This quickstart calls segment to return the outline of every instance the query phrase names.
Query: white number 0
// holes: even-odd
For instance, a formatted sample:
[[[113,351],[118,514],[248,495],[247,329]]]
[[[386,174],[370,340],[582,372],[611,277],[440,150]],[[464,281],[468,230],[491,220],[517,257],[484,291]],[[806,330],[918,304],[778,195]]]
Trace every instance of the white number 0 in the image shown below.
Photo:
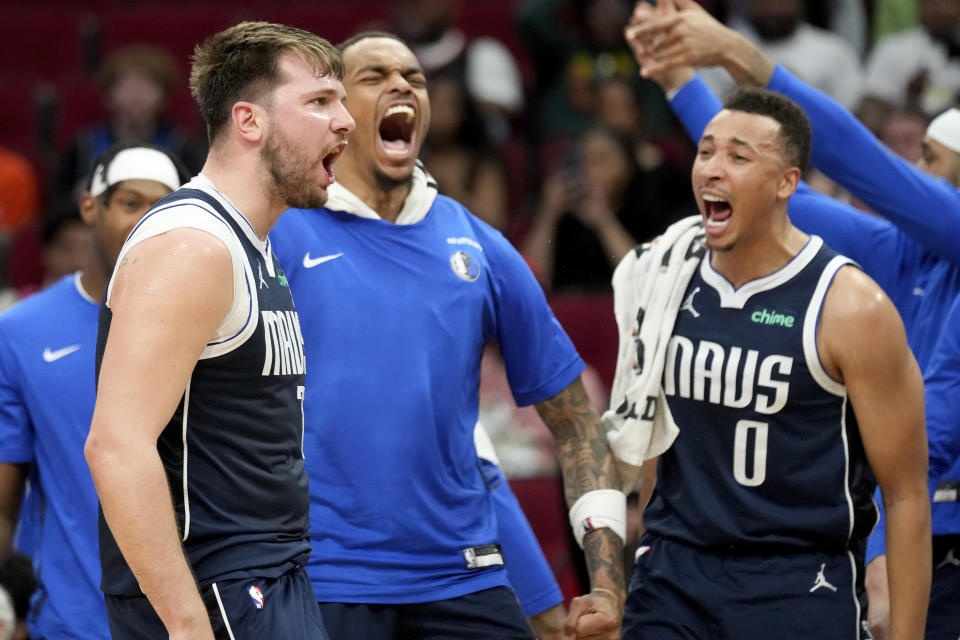
[[[734,476],[737,482],[745,486],[753,487],[761,485],[765,479],[768,433],[768,423],[748,420],[741,420],[736,425],[733,462]],[[752,475],[748,476],[746,466],[749,435],[751,429],[754,433]]]

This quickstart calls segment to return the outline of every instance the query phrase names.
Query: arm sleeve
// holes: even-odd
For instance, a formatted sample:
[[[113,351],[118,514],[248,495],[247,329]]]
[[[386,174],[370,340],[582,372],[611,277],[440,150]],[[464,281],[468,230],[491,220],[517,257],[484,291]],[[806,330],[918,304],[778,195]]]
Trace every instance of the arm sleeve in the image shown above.
[[[902,299],[898,275],[904,262],[915,259],[916,248],[898,229],[888,222],[861,212],[848,205],[815,191],[802,182],[790,200],[788,212],[793,223],[804,232],[821,236],[830,247],[857,262],[887,293],[894,301]],[[707,124],[722,109],[722,104],[700,77],[696,76],[676,93],[670,102],[672,108],[693,140],[699,140]],[[901,258],[896,261],[889,258],[895,255]]]
[[[960,235],[960,193],[954,186],[915,167],[886,148],[849,112],[829,97],[804,83],[778,65],[768,86],[794,100],[806,111],[813,129],[812,163],[821,171],[892,222],[929,251],[960,265],[960,244],[955,241]]]
[[[4,339],[0,344],[0,462],[13,463],[30,462],[33,458],[34,430],[19,384],[19,373],[16,369],[16,360],[7,343]],[[8,327],[0,325],[0,331],[6,331]]]
[[[563,595],[550,568],[534,533],[500,469],[491,461],[481,458],[480,462],[484,477],[491,492],[495,507],[498,537],[503,550],[508,575],[526,616],[530,617],[552,608],[563,601]]]
[[[484,246],[490,247],[491,283],[493,290],[496,338],[503,356],[508,379],[517,406],[530,405],[552,397],[567,387],[583,372],[586,366],[547,303],[542,289],[519,253],[502,236]]]
[[[929,452],[929,473],[931,480],[936,481],[952,467],[960,454],[960,298],[956,299],[947,315],[932,361],[925,376],[925,397]]]

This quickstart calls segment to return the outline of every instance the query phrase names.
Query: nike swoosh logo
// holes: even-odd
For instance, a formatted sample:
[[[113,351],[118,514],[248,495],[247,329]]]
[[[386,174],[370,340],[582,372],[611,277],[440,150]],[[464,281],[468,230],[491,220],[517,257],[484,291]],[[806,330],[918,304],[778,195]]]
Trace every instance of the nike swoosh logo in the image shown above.
[[[341,257],[343,253],[339,253],[312,258],[310,256],[309,252],[305,254],[303,261],[303,265],[307,270],[318,265],[335,259]]]
[[[77,351],[82,348],[80,344],[75,344],[53,351],[51,351],[49,347],[45,348],[42,357],[45,362],[50,363],[60,359]]]

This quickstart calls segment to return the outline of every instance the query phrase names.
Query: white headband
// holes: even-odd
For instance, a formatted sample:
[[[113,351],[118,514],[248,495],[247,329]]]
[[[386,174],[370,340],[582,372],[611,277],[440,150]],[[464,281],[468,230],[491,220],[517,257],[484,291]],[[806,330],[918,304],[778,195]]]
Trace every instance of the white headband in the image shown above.
[[[143,147],[133,147],[118,152],[108,166],[99,165],[95,170],[90,189],[90,194],[95,197],[102,195],[110,187],[122,181],[134,179],[150,180],[158,182],[168,187],[173,191],[177,190],[181,185],[178,171],[173,161],[164,153],[155,149]]]
[[[927,136],[951,150],[960,154],[960,109],[954,108],[950,108],[938,116],[931,122],[926,131]]]

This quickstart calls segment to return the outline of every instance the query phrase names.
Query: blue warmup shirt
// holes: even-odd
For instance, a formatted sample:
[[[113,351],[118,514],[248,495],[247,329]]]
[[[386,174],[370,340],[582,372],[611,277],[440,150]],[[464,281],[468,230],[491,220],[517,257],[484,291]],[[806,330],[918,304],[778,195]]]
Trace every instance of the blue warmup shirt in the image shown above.
[[[97,496],[83,453],[95,402],[94,367],[99,304],[81,293],[78,275],[69,275],[0,315],[0,462],[33,464],[30,491],[25,508],[37,510],[22,517],[35,523],[22,533],[31,536],[27,546],[32,553],[39,586],[33,597],[28,622],[31,637],[86,640],[111,638],[101,589],[97,529]]]
[[[790,199],[788,211],[793,222],[803,231],[821,236],[830,247],[856,261],[887,293],[903,318],[908,340],[929,385],[928,376],[947,313],[960,291],[960,202],[960,191],[944,180],[925,173],[886,149],[856,118],[829,97],[801,82],[778,65],[768,87],[796,101],[807,113],[813,129],[812,164],[886,218],[877,218],[810,189],[804,182]],[[698,141],[706,125],[723,106],[699,76],[681,88],[671,100],[671,106],[693,139]],[[934,456],[954,449],[950,442],[938,442],[937,438],[953,438],[952,430],[932,423],[936,416],[956,417],[949,407],[939,405],[955,401],[945,393],[931,393],[928,385],[926,408],[932,469],[952,465],[942,479],[952,481],[960,480],[960,460],[937,461]],[[933,535],[960,534],[960,502],[934,502],[932,513]],[[884,522],[882,517],[868,545],[867,561],[884,552]]]
[[[300,310],[307,358],[305,455],[310,478],[313,551],[307,568],[320,602],[409,603],[442,600],[509,583],[502,566],[468,570],[464,550],[498,542],[494,505],[479,465],[473,435],[477,417],[481,354],[488,339],[498,341],[517,405],[526,405],[550,398],[576,379],[585,366],[548,306],[542,291],[522,258],[503,236],[447,197],[437,196],[423,220],[405,226],[331,209],[288,211],[281,216],[270,237]]]

